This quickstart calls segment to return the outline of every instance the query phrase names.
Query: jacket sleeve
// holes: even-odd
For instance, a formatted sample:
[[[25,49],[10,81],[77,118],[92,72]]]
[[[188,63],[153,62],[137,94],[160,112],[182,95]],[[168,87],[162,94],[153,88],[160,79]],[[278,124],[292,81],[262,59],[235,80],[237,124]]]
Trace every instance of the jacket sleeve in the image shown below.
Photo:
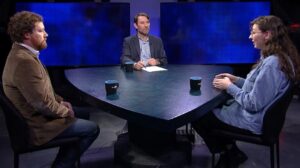
[[[64,100],[61,96],[55,93],[54,92],[55,96],[55,100],[60,103],[61,102]]]
[[[159,53],[156,57],[156,59],[158,59],[160,63],[160,65],[164,65],[168,64],[166,53],[164,49],[164,46],[162,41],[159,37],[158,42],[158,53]]]
[[[46,72],[43,68],[41,64],[37,61],[29,59],[19,61],[19,64],[15,70],[14,79],[17,87],[26,100],[32,107],[46,116],[55,118],[62,117],[68,117],[68,108],[63,105],[56,100],[54,91],[51,84],[49,77]]]
[[[120,58],[121,62],[122,65],[126,63],[124,62],[131,61],[135,62],[132,58],[132,54],[130,44],[130,42],[128,38],[125,38],[123,42],[123,45],[121,59]]]

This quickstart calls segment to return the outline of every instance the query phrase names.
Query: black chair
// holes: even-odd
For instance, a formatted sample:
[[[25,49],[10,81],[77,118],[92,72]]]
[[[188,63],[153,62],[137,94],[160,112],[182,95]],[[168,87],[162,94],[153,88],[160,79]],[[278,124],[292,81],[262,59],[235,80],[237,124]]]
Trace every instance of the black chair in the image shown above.
[[[279,98],[275,102],[269,106],[264,117],[263,122],[262,134],[260,135],[252,134],[250,131],[246,133],[239,133],[220,129],[216,129],[211,132],[212,136],[221,137],[232,139],[238,141],[244,141],[244,142],[257,144],[267,146],[270,148],[270,163],[272,168],[274,168],[276,158],[277,167],[280,168],[279,145],[279,136],[281,131],[284,124],[286,113],[289,105],[293,96],[293,84],[290,84],[288,90]],[[212,158],[212,167],[214,167],[215,154],[213,151]]]
[[[5,95],[3,91],[3,87],[1,82],[0,95],[0,104],[4,113],[6,124],[8,130],[10,141],[10,143],[14,153],[14,167],[17,168],[19,167],[19,156],[20,154],[32,152],[50,148],[59,147],[65,145],[73,145],[71,144],[79,143],[79,138],[77,137],[66,138],[55,140],[53,140],[47,143],[40,146],[34,146],[29,143],[29,139],[30,133],[28,126],[25,120],[21,114],[14,106],[10,101]],[[80,166],[80,159],[79,157],[77,165]]]

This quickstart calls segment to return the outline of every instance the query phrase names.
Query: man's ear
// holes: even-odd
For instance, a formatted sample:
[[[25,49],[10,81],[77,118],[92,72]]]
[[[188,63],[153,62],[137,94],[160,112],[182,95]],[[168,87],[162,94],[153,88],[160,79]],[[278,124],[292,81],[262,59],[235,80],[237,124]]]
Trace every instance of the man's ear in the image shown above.
[[[31,38],[31,33],[25,33],[24,36],[24,40],[27,40]]]
[[[138,28],[136,23],[134,23],[135,30],[136,29]]]

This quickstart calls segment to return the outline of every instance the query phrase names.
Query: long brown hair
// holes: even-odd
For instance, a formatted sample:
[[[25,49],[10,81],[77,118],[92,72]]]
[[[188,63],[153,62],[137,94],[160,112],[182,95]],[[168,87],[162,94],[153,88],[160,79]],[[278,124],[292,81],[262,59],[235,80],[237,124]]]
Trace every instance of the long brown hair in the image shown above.
[[[255,24],[257,25],[259,29],[263,32],[270,31],[271,33],[271,38],[266,42],[265,46],[261,51],[261,55],[264,59],[265,58],[271,55],[275,55],[279,58],[279,62],[281,67],[281,70],[285,73],[287,77],[293,81],[299,80],[300,78],[300,70],[299,68],[300,64],[299,55],[297,49],[291,40],[289,36],[288,30],[280,18],[271,15],[269,16],[261,16],[251,21],[250,25],[251,27]]]

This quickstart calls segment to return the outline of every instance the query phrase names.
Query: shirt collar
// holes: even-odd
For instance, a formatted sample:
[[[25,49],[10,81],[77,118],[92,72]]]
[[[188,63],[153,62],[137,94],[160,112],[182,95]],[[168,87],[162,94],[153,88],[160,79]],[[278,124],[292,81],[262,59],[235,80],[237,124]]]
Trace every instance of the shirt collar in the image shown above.
[[[143,41],[144,42],[148,42],[149,41],[149,37],[148,35],[145,41],[138,35],[137,35],[139,40]]]
[[[26,48],[32,52],[32,53],[38,57],[39,57],[40,52],[37,50],[36,50],[30,46],[24,43],[15,43]]]

